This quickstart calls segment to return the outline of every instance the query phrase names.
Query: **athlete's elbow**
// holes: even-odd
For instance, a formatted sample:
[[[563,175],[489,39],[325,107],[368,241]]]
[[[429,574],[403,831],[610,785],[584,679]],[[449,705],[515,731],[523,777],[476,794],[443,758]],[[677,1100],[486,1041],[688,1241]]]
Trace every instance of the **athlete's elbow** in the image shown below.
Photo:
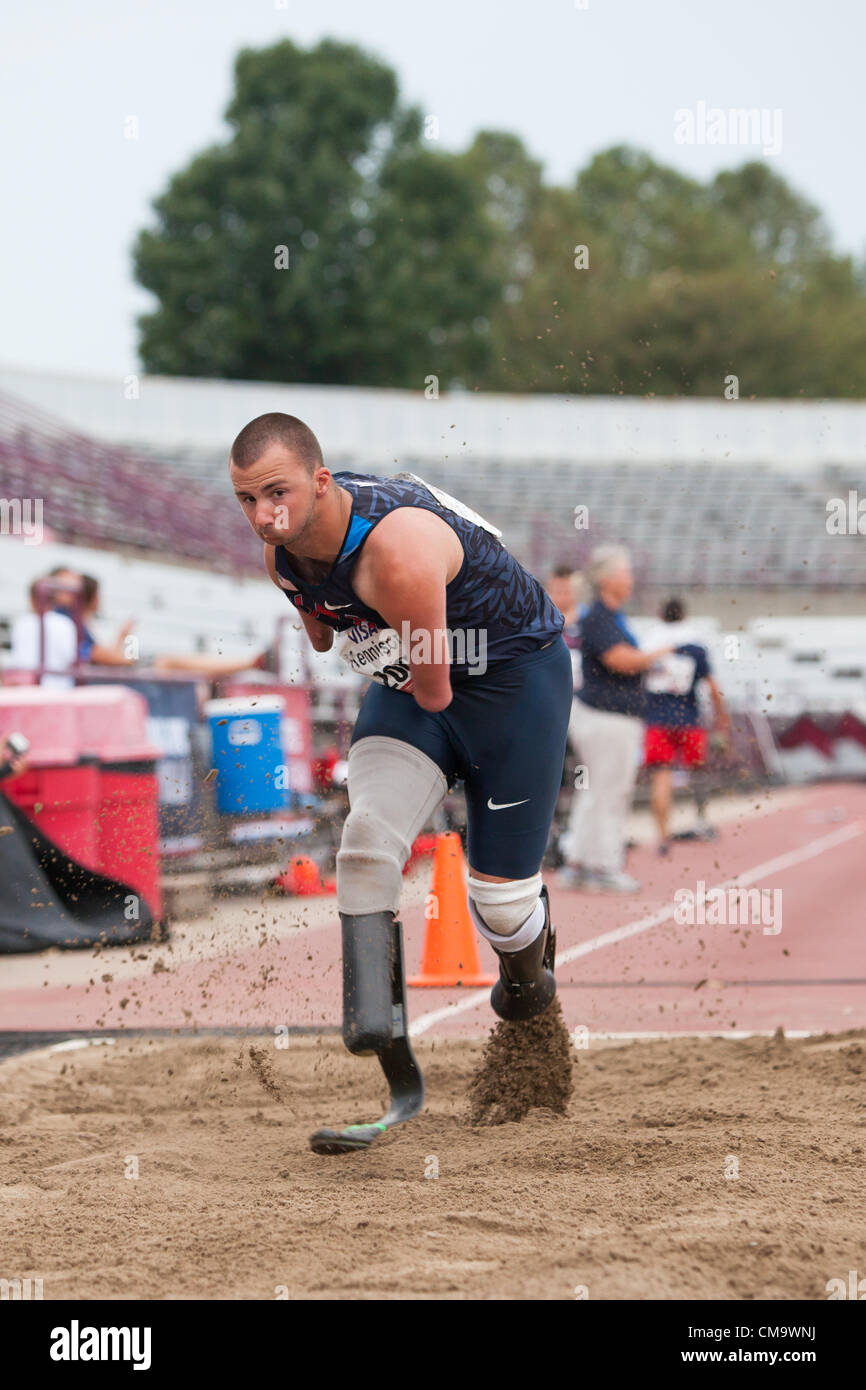
[[[448,689],[433,691],[427,691],[420,689],[416,685],[413,691],[415,699],[419,706],[427,712],[435,713],[443,711],[452,702],[453,694],[449,684]]]

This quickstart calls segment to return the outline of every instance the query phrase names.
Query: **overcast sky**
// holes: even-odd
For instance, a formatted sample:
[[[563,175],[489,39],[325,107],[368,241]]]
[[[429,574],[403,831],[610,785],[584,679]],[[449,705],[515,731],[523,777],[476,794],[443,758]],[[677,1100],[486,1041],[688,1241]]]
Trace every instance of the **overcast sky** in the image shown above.
[[[131,280],[130,245],[171,172],[225,132],[221,116],[230,95],[233,57],[242,45],[262,46],[286,35],[305,47],[325,36],[360,43],[397,70],[403,95],[438,117],[442,145],[459,150],[483,127],[517,132],[553,182],[569,181],[594,151],[626,141],[700,179],[762,154],[758,147],[676,143],[674,111],[753,106],[781,114],[781,149],[767,161],[824,211],[838,247],[862,257],[866,249],[866,195],[863,188],[865,3],[856,0],[522,0],[215,0],[6,0],[0,78],[4,193],[0,269],[4,329],[0,359],[5,365],[123,374],[137,367],[134,319],[151,301]],[[124,121],[137,116],[139,139],[124,139]]]

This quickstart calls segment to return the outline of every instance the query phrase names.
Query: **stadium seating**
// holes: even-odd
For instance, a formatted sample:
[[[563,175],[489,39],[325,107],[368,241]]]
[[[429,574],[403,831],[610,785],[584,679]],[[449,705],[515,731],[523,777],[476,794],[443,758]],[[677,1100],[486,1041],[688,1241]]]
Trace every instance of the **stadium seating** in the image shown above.
[[[177,477],[173,470],[155,461],[72,432],[57,421],[6,395],[0,395],[0,495],[9,498],[44,498],[44,524],[55,536],[78,543],[129,547],[142,552],[156,552],[215,565],[223,572],[254,573],[261,571],[260,549],[240,514],[231,512],[214,490],[202,484],[179,495]]]
[[[612,456],[610,439],[600,433],[598,458],[587,457],[586,441],[576,434],[573,456],[551,454],[552,428],[538,434],[538,454],[515,455],[512,438],[503,438],[501,456],[475,446],[470,455],[457,449],[392,448],[374,466],[382,474],[408,469],[462,498],[501,528],[507,544],[522,561],[539,570],[555,559],[582,561],[590,545],[609,538],[632,547],[639,583],[652,586],[830,588],[853,589],[866,583],[866,550],[859,535],[833,535],[827,529],[827,501],[856,490],[861,469],[852,461],[849,434],[858,427],[849,410],[814,443],[815,461],[810,468],[799,455],[788,466],[777,449],[762,463],[720,458],[701,437],[702,415],[679,429],[671,422],[670,461],[658,454],[666,417],[661,402],[650,417],[658,440],[633,431],[622,448],[633,451],[638,437],[652,453],[631,460]],[[230,491],[224,452],[181,436],[182,424],[171,426],[177,443],[167,443],[167,424],[157,415],[149,434],[133,421],[126,427],[135,447],[107,444],[61,423],[34,404],[1,391],[0,396],[0,496],[45,496],[46,522],[59,537],[85,544],[125,546],[207,564],[224,572],[259,573],[258,546],[239,514],[223,504]],[[341,412],[328,425],[337,443],[327,458],[330,468],[370,471],[369,442],[361,436],[354,452],[345,445],[347,414],[405,435],[414,393],[350,392],[331,387]],[[155,381],[152,393],[167,395],[180,414],[187,399],[194,422],[209,401],[213,412],[235,393],[258,395],[263,387],[209,382],[210,394],[200,400],[203,383]],[[68,383],[68,391],[96,399],[116,442],[120,431],[105,395],[85,382]],[[562,402],[517,399],[516,413],[529,411],[533,421],[560,418]],[[775,429],[796,430],[798,406],[780,414],[778,402],[771,416]],[[574,507],[588,508],[590,530],[574,530]],[[581,404],[581,417],[604,416],[604,401]],[[487,420],[497,403],[476,398],[471,404]],[[628,402],[619,407],[626,422],[647,403]],[[695,458],[682,457],[689,431],[695,434]],[[838,439],[839,463],[827,451],[827,439]],[[208,434],[204,419],[186,432]],[[127,419],[145,404],[127,404]]]
[[[554,559],[580,563],[602,538],[627,544],[633,552],[639,582],[651,586],[849,588],[866,583],[866,550],[859,535],[829,535],[826,526],[828,497],[845,497],[856,481],[842,465],[804,483],[802,472],[739,465],[585,464],[539,459],[505,465],[502,460],[436,461],[403,457],[380,466],[383,475],[407,469],[459,497],[499,527],[509,548],[528,566],[541,571]],[[181,460],[170,460],[162,450],[155,457],[161,470],[177,468],[183,477],[226,497],[230,490],[223,459],[187,452]],[[330,458],[330,468],[367,471],[362,459]],[[575,530],[574,507],[588,507],[590,530]]]
[[[136,617],[143,652],[256,652],[272,639],[276,619],[283,618],[284,659],[299,676],[308,670],[334,707],[358,697],[353,683],[333,654],[312,658],[288,604],[261,576],[260,547],[231,501],[225,459],[211,447],[137,440],[134,448],[104,443],[59,421],[32,404],[0,392],[0,497],[43,497],[48,540],[39,546],[6,540],[0,550],[0,624],[6,627],[26,608],[29,580],[57,564],[70,564],[101,579],[104,617],[112,626]],[[671,463],[551,456],[518,458],[506,457],[402,452],[377,466],[385,474],[408,469],[459,497],[500,527],[507,545],[539,575],[555,560],[581,565],[591,546],[610,539],[631,546],[639,586],[692,590],[691,611],[700,612],[695,589],[818,588],[855,593],[866,583],[866,548],[860,535],[831,535],[826,528],[827,500],[857,487],[851,462],[763,466],[713,460]],[[801,710],[862,711],[866,700],[866,619],[803,617],[754,620],[732,655],[717,622],[703,624],[716,671],[732,704],[794,718]],[[331,468],[370,471],[369,458],[344,447],[328,459]],[[575,530],[573,516],[577,505],[588,508],[590,530]],[[180,402],[198,384],[176,383]]]

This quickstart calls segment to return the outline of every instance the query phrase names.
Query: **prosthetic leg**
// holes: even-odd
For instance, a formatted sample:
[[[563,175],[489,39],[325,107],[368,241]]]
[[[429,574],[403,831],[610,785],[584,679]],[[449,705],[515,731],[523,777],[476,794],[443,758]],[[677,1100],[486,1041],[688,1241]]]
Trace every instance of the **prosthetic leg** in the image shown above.
[[[424,1082],[408,1040],[405,982],[401,924],[390,911],[357,915],[341,914],[343,949],[343,1038],[347,1049],[357,1055],[377,1054],[390,1090],[390,1107],[379,1121],[349,1126],[342,1130],[323,1128],[311,1135],[310,1145],[315,1153],[330,1155],[342,1154],[368,1148],[386,1130],[415,1116],[424,1105]]]
[[[513,952],[497,951],[499,962],[499,979],[491,991],[491,1005],[495,1013],[504,1020],[523,1021],[535,1017],[545,1011],[556,995],[555,966],[555,929],[551,921],[547,888],[543,886],[540,896],[544,905],[545,925],[537,939],[521,950]]]
[[[548,892],[539,873],[531,878],[500,883],[469,877],[469,908],[479,931],[492,946],[499,960],[499,978],[491,992],[491,1007],[500,1018],[510,1021],[524,1021],[537,1016],[547,1009],[555,997],[555,930],[551,921]]]
[[[390,1106],[380,1120],[341,1129],[320,1129],[310,1137],[311,1148],[318,1154],[342,1154],[368,1148],[383,1132],[414,1117],[424,1105],[424,1083],[409,1042],[401,923],[397,919],[403,869],[414,838],[441,801],[448,784],[440,768],[422,751],[397,739],[375,735],[359,739],[350,749],[348,782],[351,809],[345,824],[337,860],[338,894],[343,946],[343,1041],[353,1055],[377,1055],[389,1087]]]

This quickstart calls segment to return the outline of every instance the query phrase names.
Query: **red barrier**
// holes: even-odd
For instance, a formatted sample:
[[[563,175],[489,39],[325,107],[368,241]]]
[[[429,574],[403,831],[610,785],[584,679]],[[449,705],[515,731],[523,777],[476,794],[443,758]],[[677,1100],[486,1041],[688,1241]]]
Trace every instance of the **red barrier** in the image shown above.
[[[96,686],[65,690],[48,690],[38,687],[16,687],[0,690],[0,736],[18,730],[30,740],[29,768],[19,776],[4,782],[4,792],[59,848],[81,865],[127,885],[145,901],[156,921],[162,914],[159,852],[158,793],[155,763],[159,751],[146,740],[147,707],[142,695],[122,686]]]
[[[100,768],[97,760],[89,760],[70,767],[35,767],[5,782],[3,789],[13,803],[21,808],[40,830],[77,862],[92,870],[101,871],[99,859],[99,838],[97,817],[100,805]]]
[[[99,871],[103,874],[127,884],[148,903],[155,920],[160,920],[162,913],[162,899],[159,849],[158,796],[157,778],[152,764],[144,764],[134,770],[118,769],[108,765],[101,769],[97,826]]]

